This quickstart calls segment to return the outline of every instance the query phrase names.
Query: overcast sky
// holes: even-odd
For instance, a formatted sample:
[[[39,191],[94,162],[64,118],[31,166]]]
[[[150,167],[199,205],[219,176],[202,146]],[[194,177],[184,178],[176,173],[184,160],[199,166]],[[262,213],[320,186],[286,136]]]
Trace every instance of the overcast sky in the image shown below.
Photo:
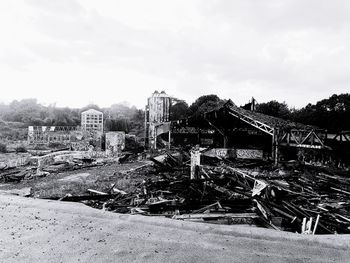
[[[272,100],[285,101],[292,106],[300,107],[337,93],[350,92],[350,1],[326,0],[239,0],[156,0],[0,0],[0,101],[7,103],[15,99],[37,98],[39,102],[47,104],[56,102],[57,106],[81,107],[92,102],[104,107],[123,100],[143,108],[147,97],[155,90],[164,91],[191,104],[198,96],[206,94],[216,94],[225,99],[231,98],[238,105],[244,104],[253,96],[260,102]]]

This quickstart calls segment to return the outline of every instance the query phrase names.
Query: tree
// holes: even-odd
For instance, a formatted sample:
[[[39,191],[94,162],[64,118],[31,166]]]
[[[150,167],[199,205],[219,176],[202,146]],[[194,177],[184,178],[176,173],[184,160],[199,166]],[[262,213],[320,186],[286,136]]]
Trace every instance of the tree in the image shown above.
[[[29,124],[35,119],[41,118],[40,117],[40,110],[41,112],[43,106],[39,104],[38,104],[36,99],[24,99],[20,101],[16,100],[10,103],[9,107],[9,111],[4,116],[4,120],[10,121],[21,122],[28,124]]]
[[[240,107],[246,110],[251,110],[251,104],[253,103],[249,102],[250,103],[247,103]]]
[[[95,109],[95,110],[103,112],[103,111],[98,105],[90,103],[91,104],[89,104],[81,109],[80,112],[80,113],[87,110],[91,109]]]
[[[199,116],[199,115],[212,110],[220,106],[221,105],[223,105],[224,101],[222,100],[216,95],[210,94],[212,95],[205,95],[200,97],[192,104],[191,105],[188,110],[188,116]]]
[[[333,131],[350,130],[350,94],[343,94],[337,95],[335,94],[330,97],[317,102],[316,104],[309,104],[301,109],[297,110],[293,113],[293,120],[303,123],[310,124]]]
[[[182,119],[187,117],[187,113],[189,109],[189,107],[187,103],[183,101],[179,101],[181,102],[178,102],[174,105],[171,108],[171,114],[170,119],[173,120],[177,120]]]
[[[125,103],[117,103],[119,104],[114,104],[109,107],[105,112],[109,117],[114,118],[132,118],[137,111],[137,109],[135,106],[131,107]]]
[[[107,119],[105,122],[105,127],[106,131],[123,131],[127,133],[129,132],[130,128],[130,123],[128,119]]]
[[[264,114],[281,118],[285,119],[289,119],[291,116],[291,112],[288,106],[285,102],[281,103],[277,101],[273,100],[265,103],[263,103],[257,104],[256,109],[256,111]]]

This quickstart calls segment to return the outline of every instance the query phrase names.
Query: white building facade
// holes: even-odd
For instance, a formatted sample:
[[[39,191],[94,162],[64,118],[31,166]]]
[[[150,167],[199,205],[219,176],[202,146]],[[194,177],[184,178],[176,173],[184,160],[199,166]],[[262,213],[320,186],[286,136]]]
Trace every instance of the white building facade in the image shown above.
[[[96,131],[103,132],[104,125],[103,120],[103,113],[99,111],[92,109],[90,109],[81,113],[81,126],[82,130],[87,131]]]

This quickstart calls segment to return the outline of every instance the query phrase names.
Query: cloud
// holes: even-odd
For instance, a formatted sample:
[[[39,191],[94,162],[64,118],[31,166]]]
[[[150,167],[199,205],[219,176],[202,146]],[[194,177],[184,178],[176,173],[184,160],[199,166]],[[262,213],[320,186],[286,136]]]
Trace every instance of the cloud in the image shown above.
[[[310,0],[306,1],[298,0],[286,0],[282,1],[278,0],[262,1],[249,0],[243,1],[217,0],[219,1],[206,1],[210,3],[206,6],[205,11],[208,16],[213,15],[217,17],[230,20],[230,23],[239,23],[263,32],[271,32],[315,29],[326,30],[340,30],[349,26],[349,20],[348,16],[350,9],[350,3],[345,0],[335,0],[331,2],[324,0]]]
[[[251,0],[233,1],[215,0],[158,1],[72,0],[49,1],[43,0],[15,0],[0,3],[0,29],[3,33],[0,37],[0,67],[9,75],[28,80],[26,84],[32,90],[29,94],[43,100],[56,100],[45,89],[60,86],[63,93],[76,89],[80,95],[79,102],[57,95],[58,105],[87,104],[91,98],[82,91],[98,89],[105,95],[111,91],[117,101],[128,100],[141,108],[146,100],[146,96],[156,89],[165,90],[175,96],[192,102],[200,95],[214,93],[225,98],[230,98],[238,104],[243,104],[254,95],[260,102],[275,99],[300,107],[333,94],[348,91],[349,79],[350,40],[349,33],[349,4],[345,1],[329,1],[317,0],[303,1],[287,0],[255,1]],[[0,85],[10,87],[4,97],[8,100],[24,96],[23,83],[6,78],[0,79]],[[95,96],[97,102],[104,105],[113,102],[110,98]],[[40,71],[51,78],[40,79]]]
[[[65,16],[75,16],[78,14],[83,14],[87,11],[86,10],[82,5],[80,5],[78,1],[74,0],[62,0],[58,1],[36,0],[26,0],[26,4],[29,4],[29,6],[33,7],[47,14]]]

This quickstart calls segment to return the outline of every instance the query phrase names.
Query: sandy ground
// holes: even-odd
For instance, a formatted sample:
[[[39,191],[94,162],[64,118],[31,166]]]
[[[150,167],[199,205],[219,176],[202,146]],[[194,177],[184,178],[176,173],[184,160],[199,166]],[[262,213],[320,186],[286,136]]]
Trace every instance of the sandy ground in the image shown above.
[[[350,262],[350,236],[308,236],[250,227],[240,226],[226,226],[184,222],[169,219],[116,214],[94,209],[78,203],[73,203],[26,198],[5,194],[0,194],[0,262],[7,262],[319,262]]]

